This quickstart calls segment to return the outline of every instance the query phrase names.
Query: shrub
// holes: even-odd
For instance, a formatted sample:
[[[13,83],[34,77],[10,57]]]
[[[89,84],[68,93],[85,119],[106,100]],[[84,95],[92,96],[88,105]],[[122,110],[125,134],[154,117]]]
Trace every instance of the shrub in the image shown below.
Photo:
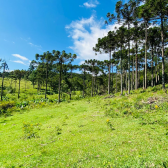
[[[17,108],[21,108],[25,107],[29,105],[29,101],[22,101],[24,102],[17,103],[16,106]]]
[[[9,110],[7,110],[15,106],[15,102],[11,101],[7,101],[9,102],[1,102],[0,107],[0,114],[10,113],[9,112]]]
[[[8,101],[9,99],[10,98],[6,96],[2,96],[2,100],[4,101]]]
[[[134,108],[138,110],[143,108],[143,105],[138,101],[137,100],[134,104]]]
[[[161,90],[155,86],[150,90],[156,92],[157,90]]]
[[[23,122],[23,127],[24,137],[25,139],[29,139],[39,137],[37,133],[38,131],[39,129],[40,131],[40,124],[39,123],[33,124]]]
[[[16,91],[16,89],[10,86],[5,89],[9,92],[7,93],[15,93]]]

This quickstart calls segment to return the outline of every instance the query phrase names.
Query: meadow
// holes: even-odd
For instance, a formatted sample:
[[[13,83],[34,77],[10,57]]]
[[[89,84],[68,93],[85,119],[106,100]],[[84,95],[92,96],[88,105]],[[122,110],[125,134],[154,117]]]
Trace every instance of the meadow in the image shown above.
[[[13,101],[15,105],[20,102],[22,106],[14,106],[7,109],[7,112],[1,113],[0,122],[0,167],[5,168],[15,168],[22,167],[27,168],[42,167],[46,168],[53,167],[63,168],[67,167],[78,168],[78,167],[85,168],[100,168],[123,167],[140,168],[153,167],[164,168],[168,167],[168,96],[166,92],[161,90],[161,86],[150,88],[146,90],[141,89],[134,91],[129,95],[122,96],[118,93],[113,95],[107,95],[82,98],[78,92],[74,92],[72,101],[68,100],[68,95],[64,95],[64,100],[60,103],[52,100],[57,99],[58,94],[48,95],[48,101],[42,101],[45,95],[37,93],[37,90],[33,88],[31,84],[27,82],[27,90],[25,90],[25,81],[21,82],[21,98],[17,101],[17,93],[9,93],[6,89],[5,97],[10,98],[5,102]],[[22,103],[26,101],[30,102],[26,106]],[[9,84],[9,80],[6,78],[5,85]],[[37,102],[32,100],[40,100]]]

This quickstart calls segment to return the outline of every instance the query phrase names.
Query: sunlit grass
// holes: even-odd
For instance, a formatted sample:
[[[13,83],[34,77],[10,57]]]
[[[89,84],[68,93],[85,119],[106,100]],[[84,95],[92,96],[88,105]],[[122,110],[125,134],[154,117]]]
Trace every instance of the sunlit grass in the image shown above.
[[[135,91],[131,96],[116,96],[113,98],[104,98],[107,96],[97,96],[93,98],[88,97],[82,100],[68,102],[64,102],[60,104],[53,104],[42,108],[25,111],[21,114],[19,113],[15,113],[7,118],[3,117],[0,118],[0,167],[54,167],[101,167],[164,167],[168,165],[168,124],[168,102],[167,104],[168,96],[161,90],[154,92],[149,89],[144,92],[141,90]],[[33,125],[39,124],[40,130],[37,130],[37,137],[25,138],[25,134],[23,128],[25,123],[29,123]],[[152,104],[146,103],[149,101],[149,97],[157,97],[158,99]],[[114,129],[111,129],[107,121],[111,123]],[[58,129],[60,133],[58,135]]]
[[[64,102],[60,104],[51,104],[46,107],[40,106],[36,106],[32,109],[28,111],[15,112],[12,116],[6,118],[2,116],[0,120],[0,167],[75,167],[157,167],[165,167],[168,163],[167,157],[168,155],[168,117],[167,113],[168,107],[167,101],[168,97],[159,87],[151,88],[145,91],[141,89],[132,92],[131,96],[120,96],[117,92],[116,97],[104,99],[105,96],[101,97],[87,98],[78,101]],[[44,97],[44,95],[38,95],[37,88],[33,89],[31,83],[27,82],[25,91],[25,80],[21,81],[21,99],[17,100],[17,93],[11,94],[7,93],[7,96],[11,99],[18,101],[30,100]],[[39,124],[40,130],[35,130],[37,136],[30,138],[26,138],[24,130],[24,123],[29,123],[32,125]],[[151,104],[147,103],[150,97],[157,97],[158,100]],[[48,95],[48,98],[57,99],[58,95]],[[9,86],[9,79],[5,79],[5,86]],[[107,124],[107,120],[111,125]],[[13,82],[12,87],[15,85]]]

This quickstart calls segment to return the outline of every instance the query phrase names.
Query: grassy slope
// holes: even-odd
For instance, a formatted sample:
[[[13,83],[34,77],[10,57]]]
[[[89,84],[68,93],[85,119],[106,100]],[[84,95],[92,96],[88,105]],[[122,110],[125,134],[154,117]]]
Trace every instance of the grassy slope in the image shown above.
[[[46,168],[51,167],[97,167],[163,167],[168,166],[168,137],[167,133],[168,115],[168,102],[167,104],[168,97],[163,91],[154,92],[149,89],[149,92],[141,93],[138,92],[128,96],[109,98],[105,99],[103,96],[91,98],[87,98],[77,101],[66,102],[39,109],[36,109],[22,113],[16,113],[12,116],[6,118],[2,117],[0,119],[0,167],[44,167]],[[38,132],[39,138],[24,139],[23,122],[34,124],[39,123],[41,124],[40,129]],[[157,101],[151,105],[141,102],[147,102],[148,97],[158,97]],[[116,130],[111,130],[106,121],[108,118]],[[61,134],[57,136],[57,127],[62,129]],[[160,108],[155,108],[156,103]]]
[[[33,99],[38,99],[45,98],[45,86],[41,86],[41,90],[40,93],[37,89],[37,85],[34,86],[34,89],[32,83],[30,81],[26,81],[23,79],[21,80],[20,89],[20,97],[18,100],[18,93],[19,85],[19,81],[16,82],[16,88],[15,85],[15,81],[12,81],[12,85],[11,83],[11,79],[7,78],[5,78],[4,81],[4,86],[7,88],[3,91],[5,94],[5,96],[9,98],[9,100],[17,102],[29,101]],[[80,91],[72,91],[72,99],[75,99],[77,96],[82,95],[82,92]],[[49,95],[48,93],[47,98],[52,99],[57,99],[58,101],[58,94]],[[16,89],[14,93],[11,94],[8,89],[10,86],[14,89]],[[69,94],[64,93],[66,97],[64,98],[69,99]],[[1,86],[2,79],[0,76],[0,88]],[[48,86],[48,91],[50,91],[50,89]],[[25,82],[26,84],[26,90],[25,87]]]

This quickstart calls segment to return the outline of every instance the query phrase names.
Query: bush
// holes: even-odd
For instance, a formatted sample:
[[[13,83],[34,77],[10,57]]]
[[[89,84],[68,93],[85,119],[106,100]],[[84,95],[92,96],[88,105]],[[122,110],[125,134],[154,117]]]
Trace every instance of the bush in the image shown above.
[[[9,92],[7,93],[15,93],[16,91],[16,89],[10,86],[5,89]]]
[[[8,101],[9,99],[9,97],[5,96],[3,96],[2,99],[4,101]]]
[[[159,90],[161,90],[157,87],[155,86],[150,90],[155,92]]]
[[[6,102],[1,102],[0,107],[0,115],[2,115],[6,113],[6,114],[9,113],[10,110],[7,110],[15,106],[15,102],[13,101],[9,101],[11,102],[8,101]]]
[[[23,127],[24,137],[25,139],[29,139],[39,137],[37,134],[38,130],[40,130],[40,124],[39,123],[33,124],[23,122]]]
[[[29,101],[22,101],[24,102],[17,103],[16,106],[17,108],[21,108],[25,107],[29,105]]]

